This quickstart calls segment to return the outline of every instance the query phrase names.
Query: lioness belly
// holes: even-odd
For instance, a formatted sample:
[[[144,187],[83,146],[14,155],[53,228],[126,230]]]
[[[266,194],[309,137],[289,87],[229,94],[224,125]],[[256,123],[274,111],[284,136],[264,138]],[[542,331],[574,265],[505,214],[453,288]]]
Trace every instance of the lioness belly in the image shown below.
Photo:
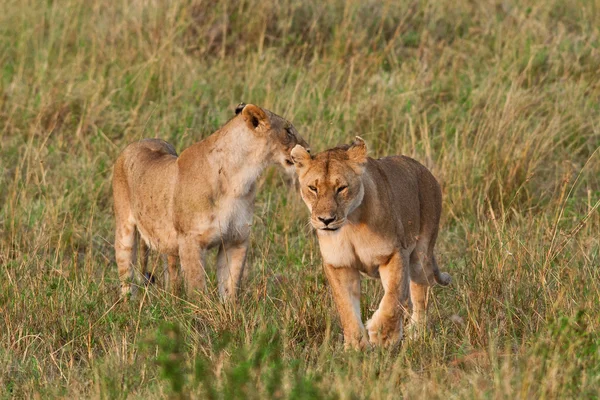
[[[164,254],[172,254],[177,255],[178,251],[178,235],[174,228],[165,226],[166,227],[156,227],[152,226],[150,227],[146,226],[142,223],[136,221],[136,225],[141,237],[150,248]]]
[[[173,225],[172,218],[169,208],[168,200],[160,202],[155,198],[148,196],[148,198],[136,198],[134,202],[134,207],[133,214],[137,228],[142,238],[149,247],[162,253],[169,253],[167,254],[177,253],[177,241],[178,235]]]
[[[179,219],[184,218],[186,222],[184,228],[179,227],[180,234],[186,237],[191,237],[195,239],[202,248],[208,249],[222,245],[243,243],[247,240],[250,233],[250,228],[252,221],[252,209],[250,205],[237,199],[219,201],[217,207],[211,209],[201,210],[179,217]]]
[[[374,268],[369,271],[360,271],[361,275],[362,276],[366,278],[373,279],[380,279],[379,268],[380,267],[375,267],[377,268]]]

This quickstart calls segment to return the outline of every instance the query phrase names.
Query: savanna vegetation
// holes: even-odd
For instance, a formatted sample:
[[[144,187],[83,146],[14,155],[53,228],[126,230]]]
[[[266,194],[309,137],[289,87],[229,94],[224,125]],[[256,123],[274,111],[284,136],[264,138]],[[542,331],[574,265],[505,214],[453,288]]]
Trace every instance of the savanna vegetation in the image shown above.
[[[0,397],[5,398],[291,398],[590,398],[600,396],[600,2],[596,0],[485,1],[238,0],[140,1],[0,0]],[[340,326],[321,268],[319,250],[299,194],[276,168],[268,170],[260,181],[247,273],[239,304],[232,306],[218,302],[213,258],[208,265],[210,294],[194,303],[153,286],[129,302],[121,302],[113,246],[111,166],[122,148],[139,138],[156,137],[172,142],[179,151],[210,134],[231,117],[239,101],[261,105],[291,120],[315,152],[363,136],[373,157],[401,153],[416,158],[431,169],[443,186],[444,207],[437,249],[439,266],[453,275],[453,285],[431,292],[428,332],[394,350],[343,351]],[[375,310],[383,290],[377,281],[364,281],[362,310],[365,319]],[[162,270],[161,257],[151,255],[151,267]]]

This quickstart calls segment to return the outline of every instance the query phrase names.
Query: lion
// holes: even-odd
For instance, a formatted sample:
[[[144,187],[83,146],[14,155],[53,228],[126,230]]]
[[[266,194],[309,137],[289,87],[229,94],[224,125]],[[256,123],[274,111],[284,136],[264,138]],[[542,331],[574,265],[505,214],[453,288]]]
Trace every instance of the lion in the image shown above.
[[[436,283],[445,286],[452,280],[449,274],[440,272],[434,256],[434,247],[438,233],[441,210],[441,188],[429,170],[415,160],[405,156],[391,156],[375,160],[367,156],[367,146],[359,136],[353,143],[324,151],[312,157],[300,144],[292,150],[291,155],[299,177],[301,196],[311,213],[310,221],[317,233],[325,274],[330,285],[343,330],[345,348],[362,349],[368,344],[388,346],[398,344],[403,334],[402,326],[404,314],[412,302],[411,324],[413,329],[425,323],[428,288]],[[371,278],[380,279],[385,290],[378,308],[364,328],[360,308],[361,274]]]
[[[291,149],[296,145],[309,146],[291,123],[270,111],[251,104],[241,103],[236,109],[236,115],[209,137],[187,148],[178,156],[173,146],[160,139],[146,139],[131,144],[125,148],[114,165],[113,184],[114,209],[116,222],[115,237],[115,251],[122,296],[127,297],[132,294],[132,284],[134,280],[134,251],[137,231],[145,245],[167,256],[169,279],[166,284],[173,292],[181,284],[177,264],[179,258],[187,292],[204,291],[206,287],[205,270],[205,255],[210,248],[218,247],[217,264],[218,291],[223,300],[235,299],[245,263],[256,193],[256,181],[263,170],[270,164],[281,164],[289,174],[294,174],[294,166],[290,156]],[[146,260],[142,259],[143,274],[146,268]]]

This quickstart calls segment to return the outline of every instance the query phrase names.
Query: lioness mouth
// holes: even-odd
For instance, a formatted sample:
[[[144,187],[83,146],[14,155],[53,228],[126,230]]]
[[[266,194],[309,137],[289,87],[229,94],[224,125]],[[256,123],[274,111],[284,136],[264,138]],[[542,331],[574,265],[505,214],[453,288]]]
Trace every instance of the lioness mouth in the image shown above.
[[[340,228],[338,227],[333,227],[335,228],[329,227],[323,227],[325,228],[321,228],[321,230],[330,231],[336,231]]]
[[[285,161],[287,165],[291,166],[294,165],[293,161],[289,159],[286,159]]]

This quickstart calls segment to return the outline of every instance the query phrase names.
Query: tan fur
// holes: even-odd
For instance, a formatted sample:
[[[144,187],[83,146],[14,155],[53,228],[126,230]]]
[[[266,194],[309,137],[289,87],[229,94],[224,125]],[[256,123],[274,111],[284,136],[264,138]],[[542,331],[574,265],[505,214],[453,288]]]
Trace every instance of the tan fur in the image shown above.
[[[447,273],[440,273],[433,252],[437,236],[441,211],[441,190],[435,178],[426,168],[413,159],[403,156],[393,156],[375,160],[368,157],[365,142],[358,137],[352,145],[338,147],[312,156],[301,146],[296,146],[291,153],[299,176],[302,197],[311,212],[311,223],[317,231],[325,271],[340,316],[346,347],[363,348],[367,343],[367,337],[372,344],[394,345],[402,338],[402,316],[413,300],[412,325],[417,326],[424,324],[428,288],[436,283],[447,285],[451,279]],[[360,313],[360,275],[381,279],[385,293],[376,312],[364,327]]]
[[[170,279],[169,286],[174,289],[178,286],[177,256],[181,263],[184,280],[189,290],[203,290],[205,286],[205,254],[210,248],[219,247],[217,267],[220,295],[224,298],[235,297],[245,262],[252,220],[257,178],[268,164],[279,163],[291,174],[294,169],[289,153],[296,144],[308,146],[290,123],[269,111],[251,104],[238,106],[238,114],[212,135],[186,149],[178,157],[172,145],[158,139],[146,139],[129,145],[115,162],[113,180],[114,209],[116,220],[115,251],[123,295],[131,293],[131,284],[134,279],[133,259],[132,254],[135,244],[135,230],[139,231],[141,238],[149,247],[167,255]]]

